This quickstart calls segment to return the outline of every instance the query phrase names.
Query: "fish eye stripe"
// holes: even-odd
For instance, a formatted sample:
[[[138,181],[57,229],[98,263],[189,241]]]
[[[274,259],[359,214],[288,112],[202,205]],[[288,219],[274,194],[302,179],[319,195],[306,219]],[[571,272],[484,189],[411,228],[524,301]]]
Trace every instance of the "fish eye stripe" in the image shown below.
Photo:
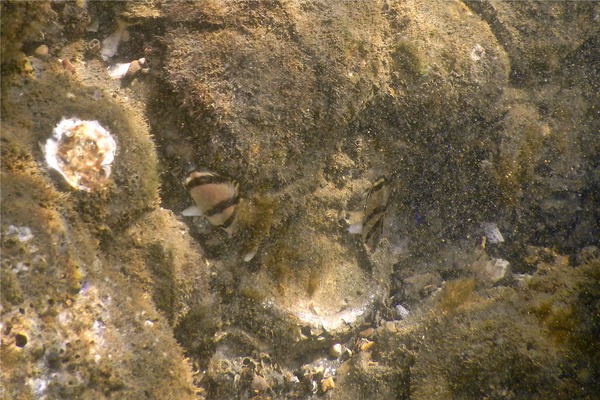
[[[210,217],[223,212],[225,210],[230,207],[238,204],[239,200],[239,195],[238,197],[237,195],[233,197],[222,201],[218,203],[212,208],[211,209],[206,211],[205,214],[208,217]]]

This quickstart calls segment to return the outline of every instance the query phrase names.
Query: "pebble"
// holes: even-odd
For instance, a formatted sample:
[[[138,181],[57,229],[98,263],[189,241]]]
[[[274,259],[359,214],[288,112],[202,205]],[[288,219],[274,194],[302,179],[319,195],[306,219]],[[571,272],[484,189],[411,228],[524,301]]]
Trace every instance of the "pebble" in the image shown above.
[[[358,344],[358,349],[361,351],[369,351],[375,344],[375,342],[371,341],[368,340],[363,338],[362,340],[361,338]]]
[[[10,237],[10,236],[15,237],[21,242],[27,242],[35,237],[32,233],[31,229],[28,227],[20,227],[12,225],[10,225],[7,230],[6,235]]]
[[[333,345],[332,346],[329,351],[329,355],[332,357],[337,359],[338,358],[342,355],[343,351],[343,347],[341,344],[337,343]]]
[[[42,44],[35,49],[34,53],[36,57],[43,58],[47,57],[49,54],[49,49],[47,45]]]
[[[321,390],[323,393],[327,392],[327,391],[335,388],[335,383],[333,379],[333,377],[328,377],[321,380]]]
[[[374,328],[371,327],[359,332],[359,336],[362,338],[367,338],[371,336],[374,332],[375,331]]]
[[[409,310],[408,310],[403,306],[399,304],[398,303],[395,307],[396,314],[399,319],[402,320],[406,319],[407,318],[409,314]]]
[[[384,324],[385,329],[390,332],[398,332],[398,329],[395,321],[386,321]]]
[[[504,242],[504,238],[498,227],[496,223],[483,222],[481,226],[486,237],[488,242],[492,244],[496,244]]]
[[[263,392],[269,389],[269,385],[266,379],[260,375],[254,374],[253,379],[251,385],[251,389],[255,392]]]

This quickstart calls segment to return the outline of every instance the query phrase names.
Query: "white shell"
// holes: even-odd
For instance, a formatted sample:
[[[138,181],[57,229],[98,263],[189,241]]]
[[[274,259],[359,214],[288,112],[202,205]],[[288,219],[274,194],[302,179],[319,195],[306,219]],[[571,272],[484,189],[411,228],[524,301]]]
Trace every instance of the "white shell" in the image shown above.
[[[499,229],[496,223],[492,223],[484,222],[481,226],[486,237],[489,243],[494,244],[500,243],[504,242],[504,238]]]
[[[243,258],[244,262],[248,262],[252,260],[255,256],[257,254],[258,248],[259,247],[255,247],[247,253],[245,254]]]
[[[188,217],[203,216],[202,212],[200,210],[197,206],[191,206],[182,211],[182,216]]]
[[[107,70],[110,77],[114,79],[120,79],[124,77],[129,69],[131,63],[118,63],[108,67]]]
[[[406,319],[407,318],[409,314],[409,310],[408,310],[403,306],[401,304],[397,304],[395,307],[395,310],[397,315],[400,320]]]
[[[118,48],[121,41],[127,41],[129,35],[127,29],[128,24],[124,22],[119,20],[117,23],[117,28],[111,35],[104,39],[102,43],[101,56],[104,61],[107,61],[114,56],[118,52]]]
[[[329,353],[329,355],[334,358],[339,358],[343,353],[344,348],[343,347],[340,343],[336,343],[330,348]]]
[[[502,259],[494,259],[492,267],[490,270],[489,278],[492,283],[495,283],[500,280],[504,278],[510,265],[509,261]]]

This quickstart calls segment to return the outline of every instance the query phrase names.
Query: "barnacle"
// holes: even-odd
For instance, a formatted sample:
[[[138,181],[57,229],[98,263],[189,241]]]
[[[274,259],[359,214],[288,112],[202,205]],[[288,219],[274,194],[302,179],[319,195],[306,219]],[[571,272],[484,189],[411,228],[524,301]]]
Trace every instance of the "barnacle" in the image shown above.
[[[104,184],[110,175],[111,167],[116,150],[116,143],[108,131],[96,121],[85,121],[74,118],[63,118],[53,131],[53,136],[48,139],[44,147],[45,158],[49,166],[59,172],[72,187],[81,190],[90,191]]]

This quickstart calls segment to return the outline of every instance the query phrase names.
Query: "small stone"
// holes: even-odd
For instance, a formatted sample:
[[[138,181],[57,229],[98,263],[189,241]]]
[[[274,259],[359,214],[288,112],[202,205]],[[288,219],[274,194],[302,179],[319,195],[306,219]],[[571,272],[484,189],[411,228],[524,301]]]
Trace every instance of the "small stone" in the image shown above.
[[[496,223],[483,222],[481,226],[485,236],[486,236],[487,240],[490,244],[496,244],[504,242],[504,238],[498,227]]]
[[[367,351],[371,349],[374,346],[375,342],[367,340],[368,339],[361,339],[358,345],[359,350],[362,351]]]
[[[321,380],[321,391],[323,392],[327,392],[327,391],[335,388],[335,383],[333,379],[333,377],[328,377]]]
[[[384,324],[385,329],[389,332],[398,332],[398,329],[396,325],[395,321],[386,321]]]
[[[44,58],[48,56],[49,54],[49,49],[47,45],[43,44],[42,44],[35,49],[34,53],[36,57],[40,58]]]
[[[34,238],[34,236],[32,233],[31,229],[28,227],[19,227],[12,225],[10,225],[7,231],[7,235],[10,236],[16,237],[20,242],[27,242]]]
[[[66,70],[70,71],[73,75],[74,74],[76,73],[76,69],[74,65],[72,64],[70,60],[66,59],[61,59],[60,62]]]
[[[508,271],[510,264],[507,260],[492,258],[490,259],[484,258],[477,261],[471,265],[471,270],[476,273],[478,278],[483,282],[490,284],[494,284],[499,281],[503,279],[506,275]]]
[[[399,304],[398,303],[395,307],[396,314],[399,319],[402,320],[407,318],[409,314],[409,310],[408,310],[403,306]]]
[[[145,58],[141,58],[138,60],[133,60],[130,64],[128,69],[126,73],[127,75],[131,76],[135,74],[140,71],[145,63]]]
[[[359,336],[363,338],[367,338],[371,336],[374,332],[375,331],[374,328],[371,327],[364,330],[359,333]]]
[[[343,347],[341,344],[337,343],[333,345],[332,346],[329,351],[329,355],[332,357],[337,359],[338,358],[342,355],[343,351]]]
[[[270,386],[265,378],[259,375],[255,374],[252,381],[251,386],[252,391],[257,392],[263,392],[269,389]]]

